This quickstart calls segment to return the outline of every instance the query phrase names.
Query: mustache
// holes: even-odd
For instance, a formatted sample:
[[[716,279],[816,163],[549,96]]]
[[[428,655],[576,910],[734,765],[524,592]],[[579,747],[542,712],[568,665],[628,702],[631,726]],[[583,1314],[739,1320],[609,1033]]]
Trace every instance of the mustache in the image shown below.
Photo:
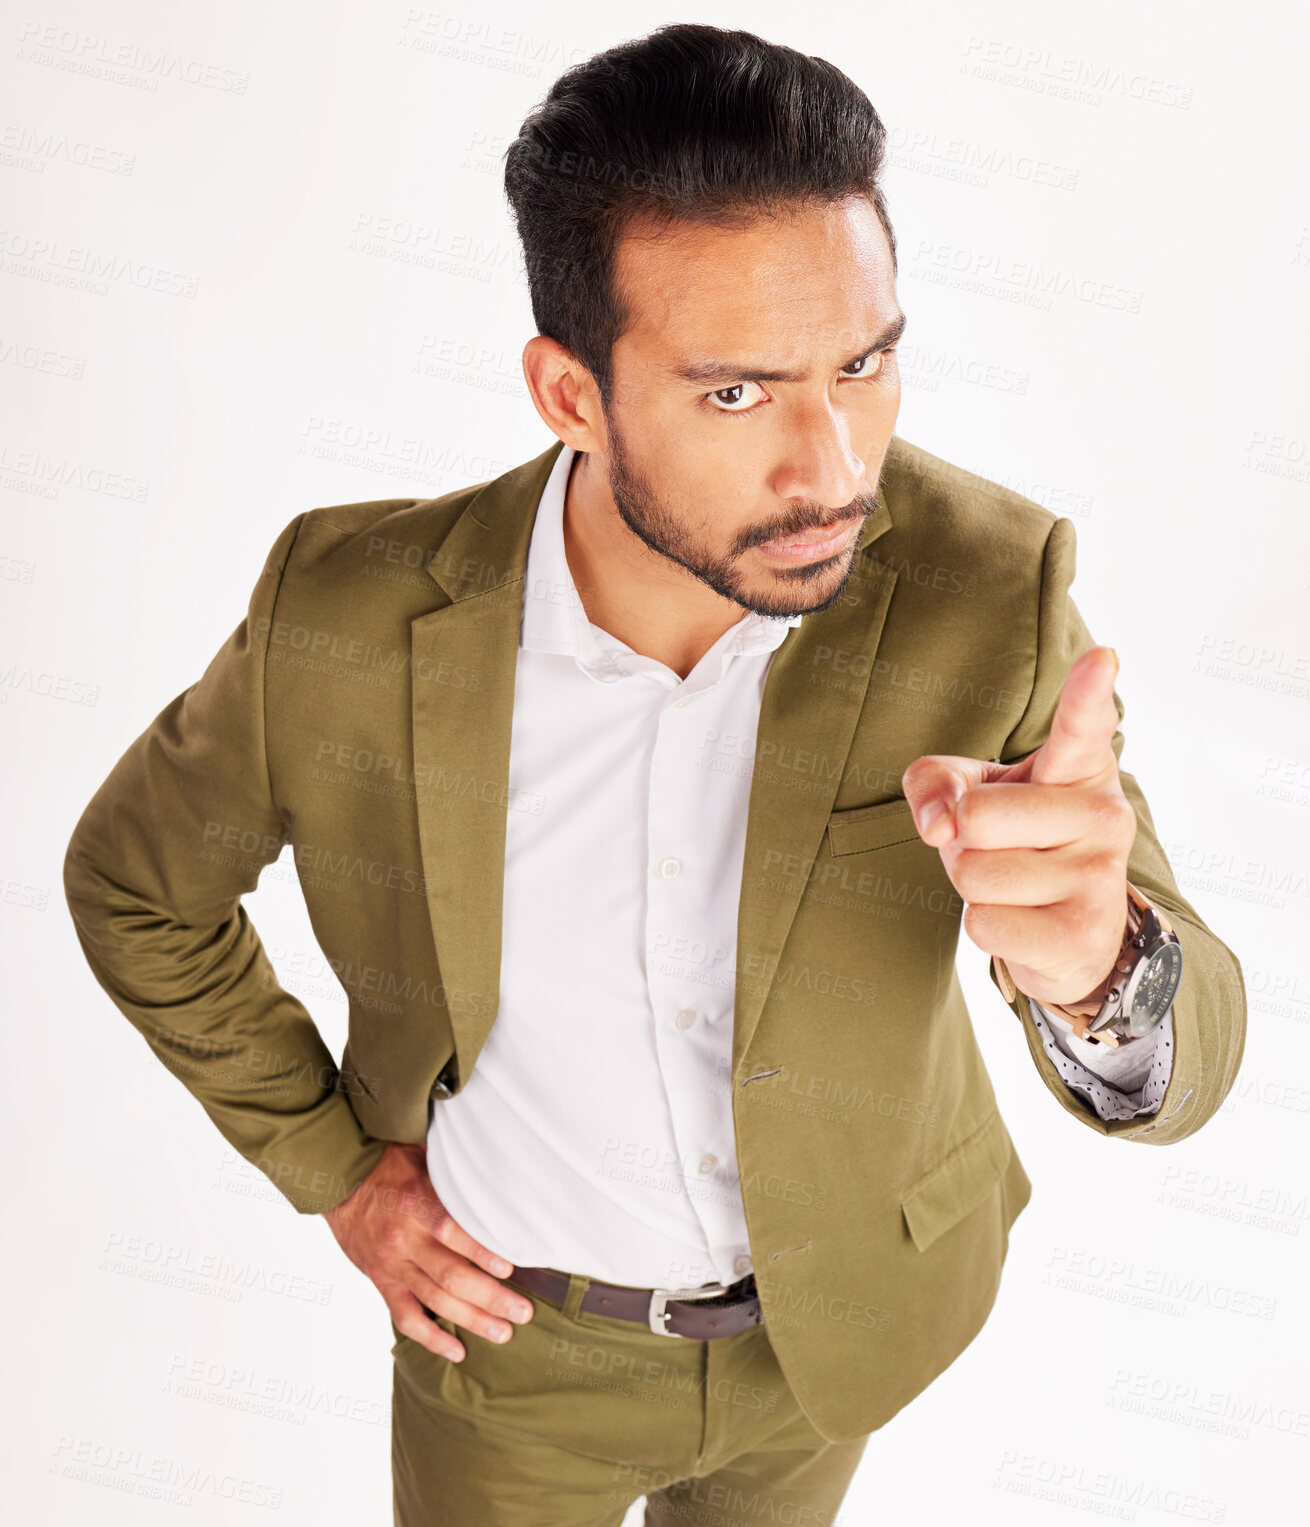
[[[787,537],[800,535],[814,531],[834,531],[865,520],[875,511],[876,504],[874,495],[868,494],[856,499],[844,514],[838,517],[825,518],[820,509],[799,518],[794,516],[786,522],[752,528],[739,536],[737,544],[740,551]]]

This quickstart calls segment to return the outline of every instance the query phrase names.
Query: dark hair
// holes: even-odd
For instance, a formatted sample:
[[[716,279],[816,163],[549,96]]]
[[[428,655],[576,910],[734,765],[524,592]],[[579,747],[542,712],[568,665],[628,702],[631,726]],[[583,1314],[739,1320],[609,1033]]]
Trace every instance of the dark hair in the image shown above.
[[[566,70],[525,120],[505,155],[504,183],[522,244],[534,318],[540,333],[557,340],[587,366],[607,403],[612,389],[612,348],[628,317],[613,282],[614,249],[625,224],[635,217],[651,218],[656,232],[679,220],[737,227],[788,203],[836,201],[855,194],[870,197],[889,242],[895,269],[896,245],[878,180],[884,160],[885,128],[866,94],[834,65],[744,31],[687,23],[663,25],[647,36],[608,49]]]

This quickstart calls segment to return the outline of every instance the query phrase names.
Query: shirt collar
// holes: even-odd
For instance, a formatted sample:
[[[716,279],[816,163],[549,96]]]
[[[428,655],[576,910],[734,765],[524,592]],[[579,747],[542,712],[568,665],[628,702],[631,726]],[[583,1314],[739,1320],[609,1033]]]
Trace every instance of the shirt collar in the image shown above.
[[[566,490],[575,450],[565,444],[549,476],[536,512],[527,555],[520,649],[571,655],[584,672],[607,683],[638,671],[674,677],[666,665],[639,653],[588,620],[568,566],[563,537],[563,512]],[[748,610],[705,654],[694,673],[708,664],[710,681],[720,676],[731,657],[777,650],[791,627],[800,625],[804,616],[768,617]]]

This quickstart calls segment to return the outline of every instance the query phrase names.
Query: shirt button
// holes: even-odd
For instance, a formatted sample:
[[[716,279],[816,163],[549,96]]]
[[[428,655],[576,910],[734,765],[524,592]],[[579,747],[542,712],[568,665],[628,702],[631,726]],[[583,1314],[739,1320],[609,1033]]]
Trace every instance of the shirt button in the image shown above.
[[[718,1163],[718,1158],[712,1154],[707,1154],[701,1158],[699,1165],[699,1172],[703,1174],[711,1172]]]
[[[662,878],[675,878],[681,871],[681,861],[674,857],[667,857],[659,861],[658,870]]]
[[[693,1010],[684,1009],[677,1013],[674,1021],[676,1026],[680,1030],[685,1030],[693,1025],[697,1016]]]
[[[733,1269],[736,1274],[743,1275],[747,1273],[751,1267],[751,1259],[749,1255],[741,1254],[736,1257],[733,1264]]]
[[[675,701],[675,708],[685,708],[690,702],[691,696],[685,696]]]

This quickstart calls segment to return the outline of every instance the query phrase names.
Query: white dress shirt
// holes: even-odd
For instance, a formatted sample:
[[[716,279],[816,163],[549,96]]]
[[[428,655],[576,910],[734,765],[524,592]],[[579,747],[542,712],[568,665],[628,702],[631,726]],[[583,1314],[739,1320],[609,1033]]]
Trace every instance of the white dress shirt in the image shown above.
[[[545,1265],[639,1288],[735,1281],[753,1269],[736,1162],[730,1088],[736,930],[753,754],[764,684],[775,651],[800,620],[746,613],[708,650],[685,679],[589,622],[567,566],[562,511],[574,450],[565,446],[544,489],[529,544],[510,748],[499,1009],[474,1070],[457,1096],[432,1103],[426,1162],[437,1195],[470,1235],[517,1265]],[[1151,1111],[1149,1098],[1102,1085],[1106,1059],[1061,1049],[1070,1085],[1088,1091],[1095,1105]]]

